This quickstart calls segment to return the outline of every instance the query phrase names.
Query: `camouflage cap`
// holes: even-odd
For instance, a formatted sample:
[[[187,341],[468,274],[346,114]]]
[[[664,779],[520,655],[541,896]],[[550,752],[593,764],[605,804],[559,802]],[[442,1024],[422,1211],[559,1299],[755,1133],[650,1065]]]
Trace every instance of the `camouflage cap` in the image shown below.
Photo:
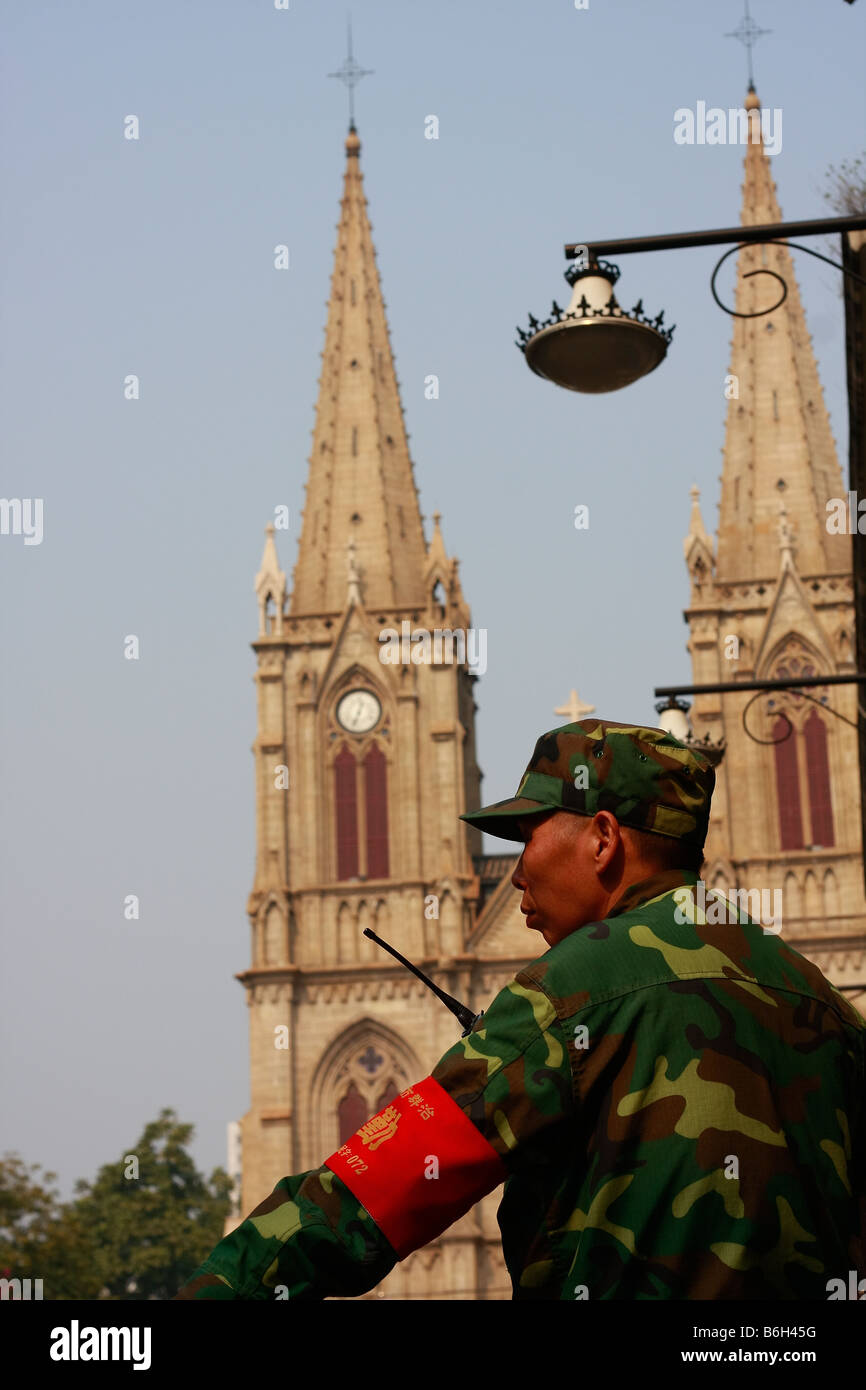
[[[709,761],[662,729],[639,727],[593,718],[561,726],[541,735],[514,797],[460,816],[464,821],[492,835],[522,842],[517,819],[562,809],[590,817],[600,810],[610,811],[622,825],[676,839],[700,849],[705,841],[715,774]]]

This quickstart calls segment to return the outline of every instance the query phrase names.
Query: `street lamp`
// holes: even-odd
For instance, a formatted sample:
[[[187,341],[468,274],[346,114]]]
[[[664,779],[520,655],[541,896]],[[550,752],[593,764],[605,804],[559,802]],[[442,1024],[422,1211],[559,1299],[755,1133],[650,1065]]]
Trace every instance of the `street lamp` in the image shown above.
[[[665,701],[660,701],[654,706],[658,715],[658,726],[670,734],[680,742],[685,743],[690,741],[692,731],[688,717],[690,706],[689,702],[672,695]]]
[[[518,328],[518,345],[534,373],[566,389],[587,393],[603,393],[625,387],[652,371],[664,359],[675,325],[663,331],[663,310],[654,321],[644,314],[641,300],[629,311],[621,309],[612,290],[620,275],[618,266],[584,255],[565,271],[565,277],[572,289],[571,301],[564,312],[553,300],[551,317],[542,322],[529,316],[529,334]]]
[[[769,308],[743,315],[721,303],[714,286],[721,264],[739,246],[750,244],[782,244],[826,262],[854,281],[864,282],[856,272],[811,249],[780,238],[866,229],[866,215],[759,225],[565,245],[566,258],[574,262],[564,273],[573,293],[568,308],[563,311],[554,299],[550,317],[541,321],[529,315],[529,333],[519,328],[517,345],[533,372],[569,390],[595,394],[621,389],[655,369],[665,356],[676,325],[663,329],[664,310],[653,320],[643,313],[642,299],[629,311],[621,309],[612,290],[620,275],[618,267],[599,258],[605,255],[679,249],[711,245],[729,245],[733,249],[723,254],[713,271],[710,288],[717,305],[733,317],[759,317],[775,311],[787,296],[787,287],[778,272],[761,268],[748,273],[769,275],[782,285],[781,297]]]
[[[729,245],[713,270],[709,288],[717,305],[734,318],[761,317],[778,309],[787,296],[787,284],[776,271],[758,267],[748,275],[768,275],[781,285],[781,296],[768,308],[745,314],[723,305],[714,288],[721,264],[738,248],[750,244],[780,244],[814,257],[839,270],[845,278],[850,432],[850,487],[862,496],[866,487],[866,382],[863,372],[862,347],[866,317],[866,246],[853,251],[846,233],[866,230],[866,213],[849,216],[747,226],[565,245],[565,256],[576,264],[564,273],[574,290],[568,310],[563,312],[554,300],[551,318],[542,323],[530,316],[530,334],[518,329],[518,345],[532,371],[567,389],[596,394],[622,388],[654,369],[664,357],[674,329],[662,330],[663,313],[651,322],[643,314],[641,301],[629,314],[620,309],[612,292],[619,270],[599,258],[603,256],[719,245]],[[866,683],[866,548],[854,547],[855,622],[858,672],[854,675],[819,679],[813,683]],[[657,707],[662,727],[689,731],[686,702],[673,697],[704,692],[743,691],[742,681],[703,687],[658,687],[653,694],[673,698]],[[843,255],[842,265],[815,251],[787,240],[791,236],[812,236],[840,233]],[[866,849],[866,720],[860,720],[858,729],[860,766],[862,840]],[[806,683],[802,680],[753,682],[751,689],[784,688],[798,690]],[[717,760],[724,754],[721,745],[706,752]]]

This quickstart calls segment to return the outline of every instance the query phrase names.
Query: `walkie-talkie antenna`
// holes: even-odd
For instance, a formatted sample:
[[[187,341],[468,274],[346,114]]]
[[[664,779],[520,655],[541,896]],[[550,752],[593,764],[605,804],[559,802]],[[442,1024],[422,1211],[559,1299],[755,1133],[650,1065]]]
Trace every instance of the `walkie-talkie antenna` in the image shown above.
[[[436,995],[457,1018],[464,1028],[462,1036],[468,1036],[477,1020],[483,1016],[483,1010],[478,1014],[474,1014],[469,1008],[441,989],[421,971],[369,928],[365,928],[363,934],[371,939],[387,951],[433,991]]]

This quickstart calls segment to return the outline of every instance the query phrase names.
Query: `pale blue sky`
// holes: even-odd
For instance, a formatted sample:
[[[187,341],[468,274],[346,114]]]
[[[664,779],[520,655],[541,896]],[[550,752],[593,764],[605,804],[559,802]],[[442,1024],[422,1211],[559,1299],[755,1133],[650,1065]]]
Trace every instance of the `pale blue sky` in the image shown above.
[[[245,904],[253,870],[254,576],[274,505],[301,510],[344,159],[346,93],[328,77],[345,56],[345,4],[296,0],[284,12],[267,0],[79,0],[75,4],[19,0],[3,7],[2,160],[2,495],[44,498],[43,544],[0,535],[2,679],[3,1130],[1,1144],[60,1172],[63,1190],[122,1153],[165,1104],[196,1124],[195,1157],[206,1170],[225,1161],[225,1124],[248,1107],[247,1008],[234,974],[249,964]],[[652,686],[688,678],[682,548],[693,481],[702,488],[707,526],[715,527],[730,322],[709,297],[713,249],[622,258],[621,297],[678,324],[667,362],[641,383],[605,397],[574,396],[533,377],[513,343],[515,325],[565,299],[563,242],[734,224],[739,216],[743,148],[676,145],[672,113],[684,105],[740,105],[746,91],[745,51],[725,34],[740,23],[742,0],[595,0],[582,12],[571,1],[353,0],[355,57],[374,72],[356,92],[363,170],[424,515],[441,510],[446,547],[456,556],[475,625],[488,629],[487,671],[475,690],[485,799],[511,794],[533,745],[573,686],[607,718],[655,722]],[[756,85],[764,105],[783,110],[783,144],[773,168],[785,217],[822,216],[825,167],[862,149],[865,3],[755,0],[753,17],[772,32],[755,49]],[[838,446],[847,470],[842,310],[836,273],[802,256],[796,264]],[[283,568],[292,572],[297,529],[279,539]],[[591,504],[590,531],[574,531],[574,504]],[[273,246],[290,245],[291,270],[273,270]],[[123,400],[126,374],[141,376],[141,400]],[[123,637],[140,636],[141,660],[123,660]],[[125,921],[123,899],[140,895],[141,919]],[[142,123],[139,142],[122,138],[130,112]],[[427,374],[440,376],[440,399],[424,400]],[[439,116],[440,140],[424,139],[426,115]]]

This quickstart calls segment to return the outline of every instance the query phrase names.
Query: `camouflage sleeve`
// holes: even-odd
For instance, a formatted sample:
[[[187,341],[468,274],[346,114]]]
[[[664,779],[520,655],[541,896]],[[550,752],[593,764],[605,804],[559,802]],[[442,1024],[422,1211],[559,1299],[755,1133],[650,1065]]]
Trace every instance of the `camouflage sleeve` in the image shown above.
[[[440,1060],[431,1074],[502,1160],[504,1175],[534,1166],[540,1148],[548,1142],[553,1131],[572,1115],[574,1104],[574,1089],[566,1036],[551,1000],[537,982],[521,974],[505,986],[469,1036],[458,1041]]]
[[[404,1091],[400,1097],[367,1123],[326,1162],[359,1199],[400,1259],[436,1237],[510,1175],[550,1160],[543,1153],[573,1109],[572,1073],[565,1036],[552,1003],[538,983],[519,975],[501,991],[470,1034],[454,1045],[437,1063],[431,1076]]]
[[[519,977],[505,986],[473,1031],[443,1055],[428,1078],[410,1087],[369,1121],[317,1170],[281,1180],[270,1197],[212,1252],[177,1298],[292,1299],[358,1295],[376,1286],[398,1260],[432,1240],[509,1175],[537,1163],[539,1150],[573,1109],[573,1087],[566,1040],[551,1001],[535,982]]]
[[[386,1240],[348,1188],[325,1165],[319,1169],[281,1179],[268,1198],[216,1247],[176,1296],[177,1300],[242,1299],[246,1300],[321,1299],[329,1295],[355,1296],[371,1289],[386,1276],[398,1259]]]

